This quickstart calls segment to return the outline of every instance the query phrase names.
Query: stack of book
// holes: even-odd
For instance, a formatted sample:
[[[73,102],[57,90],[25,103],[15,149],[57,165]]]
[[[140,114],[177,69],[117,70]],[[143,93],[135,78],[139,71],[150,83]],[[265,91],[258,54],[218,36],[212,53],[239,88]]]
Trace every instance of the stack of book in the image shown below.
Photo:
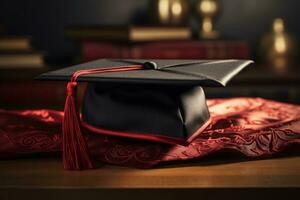
[[[133,26],[127,27],[114,27],[92,26],[79,26],[75,27],[69,27],[66,31],[66,36],[80,41],[82,49],[82,57],[83,61],[88,61],[103,58],[118,58],[151,59],[149,58],[158,59],[248,59],[250,56],[250,51],[248,43],[244,41],[228,40],[208,40],[204,41],[198,40],[192,40],[192,34],[190,28],[186,27],[137,27]]]
[[[14,108],[12,109],[38,106],[51,105],[56,102],[57,97],[64,94],[64,91],[59,90],[58,84],[48,83],[41,83],[33,81],[34,77],[48,69],[44,62],[44,53],[36,50],[32,47],[31,37],[19,36],[10,36],[0,35],[0,92],[1,96],[0,101],[1,108]],[[46,88],[47,92],[44,92]]]
[[[34,50],[31,45],[31,41],[30,37],[14,36],[0,36],[0,69],[17,69],[40,68],[44,66],[44,61],[43,57],[44,57],[43,53],[38,51]]]

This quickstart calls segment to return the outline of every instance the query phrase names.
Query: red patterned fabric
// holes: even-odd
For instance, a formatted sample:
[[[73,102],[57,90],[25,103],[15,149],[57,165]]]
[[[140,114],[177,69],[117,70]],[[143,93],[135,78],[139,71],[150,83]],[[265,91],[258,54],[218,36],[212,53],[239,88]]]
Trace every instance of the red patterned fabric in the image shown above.
[[[180,160],[188,160],[202,157],[214,152],[224,149],[229,149],[238,151],[250,157],[257,157],[274,154],[281,151],[287,146],[291,144],[300,144],[300,106],[288,104],[257,98],[234,98],[232,99],[217,99],[209,100],[208,103],[212,118],[212,122],[208,128],[193,142],[188,147],[170,145],[137,140],[103,136],[87,132],[85,133],[89,147],[94,158],[107,163],[125,166],[130,166],[140,168],[148,168],[164,162]],[[61,149],[61,124],[63,113],[59,111],[49,110],[34,110],[14,111],[0,110],[0,159],[15,158],[28,155],[40,154],[53,155],[60,155]]]

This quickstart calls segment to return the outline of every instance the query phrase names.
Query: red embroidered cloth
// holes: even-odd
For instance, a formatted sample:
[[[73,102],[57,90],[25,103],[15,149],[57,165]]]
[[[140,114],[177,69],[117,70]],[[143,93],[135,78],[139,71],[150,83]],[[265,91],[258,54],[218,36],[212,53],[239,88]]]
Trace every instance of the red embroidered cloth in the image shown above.
[[[170,145],[151,142],[98,135],[86,132],[87,141],[92,154],[94,158],[103,162],[112,164],[142,168],[148,168],[164,162],[180,160],[188,160],[202,157],[214,152],[224,149],[230,149],[238,151],[250,157],[258,157],[273,154],[283,150],[287,146],[291,144],[300,144],[300,106],[288,104],[257,98],[235,98],[231,99],[218,99],[208,100],[208,104],[212,118],[212,122],[208,128],[193,142],[188,147]],[[14,111],[0,110],[0,159],[15,158],[22,156],[37,154],[59,154],[61,151],[61,124],[63,112],[51,110],[34,110]]]

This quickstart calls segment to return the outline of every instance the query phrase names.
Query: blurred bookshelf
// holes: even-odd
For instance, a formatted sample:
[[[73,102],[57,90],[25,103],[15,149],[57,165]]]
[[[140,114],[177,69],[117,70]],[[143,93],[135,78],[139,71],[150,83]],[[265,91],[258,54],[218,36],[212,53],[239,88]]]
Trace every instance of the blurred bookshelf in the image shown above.
[[[65,37],[77,44],[80,53],[75,62],[70,63],[47,66],[43,59],[32,63],[22,64],[26,59],[18,59],[20,65],[17,67],[8,63],[4,64],[0,68],[0,93],[2,96],[0,103],[2,108],[56,108],[61,109],[64,104],[65,94],[65,87],[61,86],[66,83],[61,82],[35,81],[34,77],[44,72],[80,63],[103,58],[164,59],[251,59],[252,51],[247,41],[222,38],[211,40],[202,40],[193,38],[186,27],[130,27],[84,26],[73,26],[65,28]],[[300,70],[295,67],[288,70],[284,73],[277,72],[270,66],[259,64],[255,64],[245,70],[238,76],[225,88],[205,88],[207,98],[224,98],[241,96],[266,98],[285,102],[296,103],[300,103]],[[31,44],[31,37],[11,37],[3,37],[2,46],[1,51],[1,38],[0,41],[0,52],[6,49],[6,52],[32,55],[35,51]],[[133,37],[132,34],[142,35],[144,37]],[[84,86],[79,92],[83,97]],[[166,31],[165,35],[159,33],[161,31]]]

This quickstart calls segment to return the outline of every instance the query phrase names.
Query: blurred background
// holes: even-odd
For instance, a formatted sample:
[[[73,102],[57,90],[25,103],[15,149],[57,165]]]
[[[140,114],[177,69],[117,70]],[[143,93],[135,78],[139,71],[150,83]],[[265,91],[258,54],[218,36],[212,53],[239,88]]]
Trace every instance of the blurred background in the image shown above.
[[[153,0],[126,0],[122,1],[112,0],[55,0],[49,1],[27,0],[0,0],[0,105],[5,108],[46,107],[56,108],[63,105],[65,93],[64,83],[41,82],[33,81],[35,76],[46,71],[100,58],[135,58],[188,59],[253,59],[256,63],[236,77],[227,88],[208,88],[206,93],[209,98],[217,98],[241,96],[260,97],[294,103],[300,103],[300,64],[299,60],[300,20],[298,13],[300,6],[300,1],[294,0]]]

